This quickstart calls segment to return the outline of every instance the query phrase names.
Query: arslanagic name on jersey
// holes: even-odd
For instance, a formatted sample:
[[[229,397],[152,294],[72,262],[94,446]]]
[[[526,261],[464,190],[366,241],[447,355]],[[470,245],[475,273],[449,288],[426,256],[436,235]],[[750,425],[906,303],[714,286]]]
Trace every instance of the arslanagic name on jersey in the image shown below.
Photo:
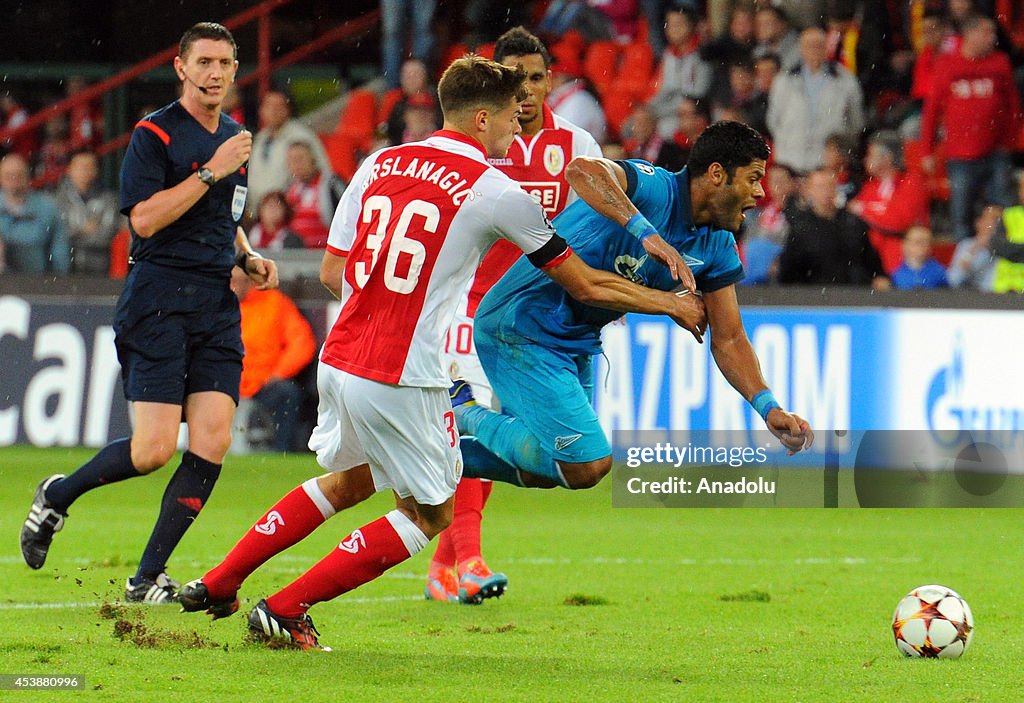
[[[767,481],[760,476],[755,480],[740,476],[736,481],[723,481],[713,480],[703,477],[698,480],[690,480],[679,477],[670,477],[661,481],[646,481],[638,477],[633,477],[628,480],[626,486],[630,494],[764,494],[773,495],[776,491],[776,481]]]
[[[436,185],[451,196],[452,202],[455,206],[460,206],[465,199],[475,200],[476,194],[457,170],[450,170],[444,165],[438,165],[431,161],[413,158],[406,164],[401,156],[396,156],[383,159],[380,163],[373,164],[370,174],[364,185],[364,189],[379,178],[389,176],[400,176],[419,179]]]

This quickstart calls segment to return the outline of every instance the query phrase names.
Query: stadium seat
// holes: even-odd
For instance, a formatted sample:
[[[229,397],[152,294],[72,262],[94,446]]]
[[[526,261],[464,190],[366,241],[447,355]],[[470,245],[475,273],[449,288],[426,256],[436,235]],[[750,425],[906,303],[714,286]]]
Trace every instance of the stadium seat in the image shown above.
[[[110,249],[110,261],[108,274],[111,279],[122,280],[128,275],[129,253],[131,241],[131,235],[129,229],[126,227],[119,230],[111,240]]]
[[[589,46],[585,54],[583,68],[584,74],[591,82],[600,94],[604,95],[615,79],[620,49],[619,45],[612,41],[596,41]]]
[[[379,125],[387,122],[395,106],[402,98],[403,94],[401,88],[394,88],[386,92],[382,97],[377,111],[376,124]]]
[[[328,157],[331,167],[335,174],[346,182],[350,182],[358,166],[360,156],[358,143],[349,136],[338,134],[320,134],[320,138]]]
[[[578,57],[582,55],[586,47],[586,42],[582,35],[576,30],[570,30],[564,34],[557,42],[552,43],[549,47],[549,51],[551,55],[556,57],[568,55],[572,55]]]
[[[625,46],[622,51],[622,59],[614,81],[616,90],[621,90],[630,94],[639,100],[646,101],[652,94],[654,67],[654,58],[652,50],[648,45],[634,42]]]
[[[475,48],[475,53],[478,55],[493,60],[495,48],[495,43],[491,42],[489,43],[481,44]]]
[[[606,118],[610,132],[618,137],[623,124],[630,114],[638,99],[625,91],[611,90],[602,95],[601,102]]]
[[[350,92],[346,104],[341,113],[335,133],[348,138],[365,151],[369,151],[377,124],[377,114],[376,93],[368,89],[358,89]]]
[[[455,60],[469,53],[469,48],[466,44],[459,42],[453,42],[448,46],[443,55],[439,75]]]

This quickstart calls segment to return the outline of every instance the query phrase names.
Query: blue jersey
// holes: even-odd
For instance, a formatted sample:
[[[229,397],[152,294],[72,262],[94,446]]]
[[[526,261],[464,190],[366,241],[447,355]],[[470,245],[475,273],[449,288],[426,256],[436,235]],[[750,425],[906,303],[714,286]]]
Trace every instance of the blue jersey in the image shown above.
[[[490,335],[504,342],[534,342],[550,348],[576,354],[596,354],[601,352],[600,330],[606,324],[620,317],[622,313],[579,303],[541,271],[521,258],[492,288],[482,301],[475,317],[475,333]],[[618,162],[626,172],[628,197],[668,243],[677,249],[693,272],[700,290],[711,292],[743,280],[743,271],[733,234],[728,231],[695,226],[689,194],[689,175],[687,169],[674,173],[639,160]],[[641,285],[670,292],[679,286],[666,266],[650,258],[640,242],[623,227],[599,214],[581,199],[562,212],[554,221],[555,228],[582,260],[594,268],[616,273]]]
[[[222,143],[240,131],[241,125],[222,113],[218,129],[211,134],[176,101],[147,116],[136,125],[121,170],[120,207],[123,214],[128,215],[134,206],[159,192],[177,185],[191,176],[212,157]],[[234,258],[235,229],[244,209],[247,179],[243,168],[218,182],[196,203],[180,217],[148,239],[139,238],[132,229],[131,259],[216,276],[229,276]]]

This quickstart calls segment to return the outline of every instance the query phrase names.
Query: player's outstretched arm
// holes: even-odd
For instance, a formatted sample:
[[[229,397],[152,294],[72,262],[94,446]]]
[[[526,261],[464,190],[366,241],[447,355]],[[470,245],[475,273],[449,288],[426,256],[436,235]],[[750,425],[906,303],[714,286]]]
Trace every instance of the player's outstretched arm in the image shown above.
[[[607,159],[580,156],[572,160],[565,171],[567,180],[577,194],[597,212],[626,228],[641,241],[645,249],[652,258],[669,268],[675,280],[679,280],[692,293],[697,291],[693,274],[676,249],[667,243],[639,211],[626,195],[627,181],[625,172],[619,164]]]
[[[641,286],[615,274],[590,267],[573,252],[564,261],[543,270],[574,298],[587,305],[624,312],[633,312],[645,314],[666,314],[678,324],[692,333],[698,342],[702,342],[707,323],[702,299],[695,295],[679,296],[675,294]]]
[[[772,395],[761,372],[759,362],[743,327],[735,292],[735,286],[731,285],[703,295],[711,334],[711,348],[716,364],[729,382],[763,416],[767,428],[789,451],[790,455],[810,447],[814,438],[813,430],[806,420],[781,408]]]
[[[243,229],[239,225],[236,229],[235,245],[236,251],[236,264],[256,283],[259,290],[276,289],[279,285],[279,277],[276,262],[263,257],[252,248]]]

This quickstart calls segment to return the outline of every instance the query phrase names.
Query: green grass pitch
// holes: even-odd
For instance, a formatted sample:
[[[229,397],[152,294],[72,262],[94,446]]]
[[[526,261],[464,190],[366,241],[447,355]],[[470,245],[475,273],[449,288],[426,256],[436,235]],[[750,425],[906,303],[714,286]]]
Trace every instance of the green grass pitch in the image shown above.
[[[112,609],[102,605],[118,601],[152,525],[169,471],[94,491],[76,504],[42,571],[32,572],[21,561],[16,538],[38,480],[49,473],[72,470],[90,451],[0,449],[0,534],[6,536],[0,558],[0,674],[84,674],[87,692],[69,693],[115,701],[163,700],[452,701],[1008,701],[1020,699],[1020,653],[1024,650],[1020,512],[1015,510],[611,509],[610,481],[590,491],[534,491],[497,486],[484,517],[484,547],[491,565],[511,577],[506,597],[475,607],[430,603],[422,599],[423,577],[433,547],[359,590],[310,611],[331,653],[271,650],[245,641],[244,615],[255,601],[287,583],[336,545],[343,535],[390,509],[386,494],[335,517],[304,542],[265,565],[243,586],[243,611],[217,623],[172,607]],[[171,560],[169,572],[180,581],[194,578],[216,563],[260,514],[283,494],[317,471],[312,457],[230,457],[212,499]],[[889,624],[895,603],[911,588],[934,581],[958,590],[974,609],[977,630],[970,650],[958,661],[905,660],[893,645]],[[41,700],[40,694],[0,692],[0,700]]]

